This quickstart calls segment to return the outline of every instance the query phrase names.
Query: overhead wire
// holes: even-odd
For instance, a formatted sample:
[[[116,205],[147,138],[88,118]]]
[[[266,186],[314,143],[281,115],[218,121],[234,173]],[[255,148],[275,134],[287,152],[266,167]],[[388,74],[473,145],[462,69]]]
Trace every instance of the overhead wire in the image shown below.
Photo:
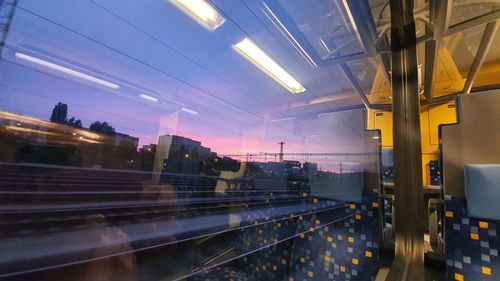
[[[221,102],[226,103],[240,110],[265,121],[266,121],[266,118],[261,116],[242,107],[226,100],[222,99],[199,87],[189,82],[179,78],[158,68],[158,67],[152,65],[137,58],[131,56],[117,49],[107,45],[84,34],[61,24],[39,14],[24,8],[18,5],[17,8],[25,12],[34,16],[42,19],[63,29],[87,39],[95,43],[96,44],[106,48],[126,57],[134,61],[144,65],[161,73],[177,81],[187,85],[212,97]],[[275,126],[280,127],[286,130],[299,137],[306,138],[306,137],[293,131],[286,127],[274,124]],[[323,144],[317,143],[317,145],[324,146]]]
[[[108,91],[97,88],[81,83],[76,82],[68,79],[32,68],[28,66],[4,59],[3,62],[5,62],[24,68],[47,75],[54,78],[77,84],[84,87],[103,92],[108,93],[122,99],[128,101],[127,99],[119,96]],[[184,119],[192,121],[196,123],[207,125],[223,132],[228,132],[236,136],[253,140],[257,141],[261,141],[261,139],[253,138],[238,132],[231,130],[224,129],[220,128],[220,129],[212,124],[197,118],[192,117],[186,114],[186,117],[183,117]],[[0,85],[19,91],[34,95],[47,96],[36,93],[22,89],[14,88],[5,84],[0,83]],[[152,133],[150,132],[142,131],[137,129],[126,127],[122,125],[112,125],[118,128],[127,128],[125,129],[142,133]],[[119,116],[124,118],[131,119],[129,116],[125,116],[111,113],[106,111],[101,111],[111,115]],[[187,133],[192,135],[192,132],[186,131],[176,127],[175,131]],[[136,102],[138,104],[148,109],[155,108],[151,106]],[[142,123],[158,127],[158,124],[156,124],[144,121],[140,121]],[[90,107],[84,106],[74,102],[69,103],[91,109]],[[50,99],[58,100],[50,97],[46,97]],[[86,118],[77,117],[80,119],[86,119]],[[159,114],[163,111],[158,110]],[[88,121],[92,122],[92,120],[88,119]],[[293,147],[297,150],[299,148]],[[98,110],[97,108],[92,110]],[[224,142],[230,144],[230,143]]]

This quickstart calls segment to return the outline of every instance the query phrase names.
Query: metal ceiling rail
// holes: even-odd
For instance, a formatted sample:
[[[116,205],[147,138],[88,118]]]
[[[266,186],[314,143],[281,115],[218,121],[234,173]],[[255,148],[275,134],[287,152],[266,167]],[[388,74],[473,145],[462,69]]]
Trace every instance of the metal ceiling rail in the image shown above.
[[[435,28],[436,35],[432,36],[428,34],[418,37],[416,42],[421,43],[434,39],[439,39],[468,29],[494,21],[500,18],[500,10],[497,10],[454,25],[450,27],[449,26],[451,15],[451,0],[433,0],[435,6],[439,5],[442,12],[438,12],[439,16],[436,16],[436,21],[431,21],[435,26],[437,21],[442,22],[437,26],[440,26],[440,30]],[[375,49],[375,53],[362,53],[340,56],[322,61],[320,65],[335,65],[372,57],[375,55],[387,54],[391,51],[387,48]],[[374,39],[377,40],[378,37]]]
[[[376,42],[383,43],[382,48],[389,47],[389,43],[387,39],[378,40],[378,33],[368,0],[361,1],[357,0],[343,0],[345,8],[352,15],[351,20],[353,26],[357,27],[357,32],[359,35],[360,40],[366,54],[373,56],[378,56],[381,64],[382,64],[386,78],[391,84],[390,69],[391,69],[390,62],[390,54],[386,52],[378,52],[377,49]]]
[[[344,63],[339,65],[339,67],[341,71],[344,75],[355,92],[362,100],[362,101],[366,108],[378,110],[391,110],[391,105],[389,104],[371,104],[368,99],[363,90],[356,80],[356,79],[350,70],[348,66]]]
[[[424,95],[427,102],[432,102],[434,94],[435,74],[437,66],[439,42],[438,38],[441,36],[446,28],[446,18],[448,18],[450,4],[451,0],[432,0],[429,9],[429,16],[430,22],[434,27],[432,38],[425,42],[425,66],[424,89]],[[427,27],[426,34],[430,31]]]
[[[370,58],[372,56],[368,54],[363,52],[364,53],[360,53],[349,55],[338,57],[327,59],[322,62],[322,65],[335,65],[353,61]]]
[[[337,56],[328,59],[322,60],[312,51],[313,57],[318,66],[331,65],[338,65],[340,69],[356,93],[361,99],[366,108],[378,110],[391,110],[391,104],[372,104],[366,95],[353,74],[347,65],[348,62],[371,58],[378,55],[380,62],[384,68],[386,76],[389,82],[392,83],[390,59],[389,55],[390,51],[390,46],[385,34],[378,34],[368,0],[359,1],[353,0],[343,0],[343,4],[347,12],[355,33],[365,52],[341,56]],[[463,22],[450,27],[452,3],[452,0],[431,0],[429,5],[425,5],[417,11],[413,11],[420,15],[419,20],[427,7],[429,10],[429,23],[426,22],[426,34],[417,38],[417,43],[426,43],[424,90],[424,95],[427,99],[421,104],[434,104],[451,100],[454,95],[450,95],[445,98],[434,98],[434,87],[438,56],[439,39],[479,25],[490,23],[500,18],[500,10],[493,11],[489,13]],[[308,50],[313,50],[312,46],[307,42],[298,29],[294,28],[292,20],[286,20],[287,25],[294,36],[300,37]],[[278,5],[272,5],[274,10],[281,7]],[[377,45],[382,45],[379,49]]]
[[[430,8],[430,20],[434,27],[434,34],[433,38],[427,38],[425,49],[426,53],[425,62],[426,67],[425,74],[425,80],[424,95],[426,99],[425,104],[433,104],[441,100],[444,102],[451,100],[451,98],[461,93],[470,93],[475,79],[485,59],[494,38],[495,33],[498,28],[498,21],[494,21],[500,17],[499,11],[495,11],[499,6],[494,6],[494,11],[485,15],[477,17],[456,25],[449,29],[451,17],[452,0],[432,0]],[[482,24],[487,24],[477,52],[476,56],[472,65],[462,92],[440,98],[435,100],[434,95],[434,91],[435,73],[437,65],[439,43],[438,39]]]
[[[443,35],[443,37],[451,35],[474,27],[498,20],[500,17],[500,9],[481,16],[476,17],[461,23],[452,26],[447,29]]]
[[[447,95],[437,97],[433,97],[433,99],[429,101],[427,100],[420,101],[420,105],[423,106],[433,105],[437,105],[449,102],[455,99],[455,97],[459,94],[461,94],[461,92],[457,92],[459,93],[455,93]]]
[[[379,56],[380,62],[383,64],[386,76],[390,83],[390,76],[389,72],[390,66],[390,60],[387,53],[377,53],[377,49],[375,44],[377,36],[377,32],[371,11],[367,0],[363,1],[344,0],[343,3],[353,26],[365,51],[364,54],[367,58],[374,56]],[[391,104],[371,104],[362,88],[349,68],[346,63],[349,61],[339,63],[339,68],[355,92],[361,99],[366,108],[378,110],[391,110]]]
[[[438,31],[440,35],[446,34],[448,31],[450,25],[451,19],[452,1],[454,0],[443,0],[442,6],[444,10],[443,17],[440,19],[444,22],[443,23]],[[441,0],[433,0],[438,2]]]
[[[462,92],[466,94],[470,93],[475,80],[482,66],[494,39],[495,34],[498,29],[500,22],[498,19],[497,21],[489,22],[486,26],[475,57],[472,65],[468,74],[467,79]]]
[[[433,39],[425,42],[425,60],[424,95],[426,100],[430,102],[433,100],[434,93],[435,75],[436,70],[437,66],[438,52],[438,44],[437,40]]]
[[[421,102],[422,105],[438,104],[452,100],[457,94],[470,92],[474,81],[486,57],[499,24],[500,12],[497,4],[492,12],[468,20],[450,27],[452,2],[451,0],[432,0],[429,8],[430,22],[434,28],[432,35],[428,29],[425,35],[417,38],[417,43],[425,42],[425,63],[426,67],[425,71],[424,90],[425,101]],[[475,59],[468,76],[466,83],[462,92],[457,93],[438,98],[434,98],[434,87],[438,56],[439,43],[439,39],[483,24],[487,24],[486,28]],[[373,105],[369,104],[368,107],[373,109]]]

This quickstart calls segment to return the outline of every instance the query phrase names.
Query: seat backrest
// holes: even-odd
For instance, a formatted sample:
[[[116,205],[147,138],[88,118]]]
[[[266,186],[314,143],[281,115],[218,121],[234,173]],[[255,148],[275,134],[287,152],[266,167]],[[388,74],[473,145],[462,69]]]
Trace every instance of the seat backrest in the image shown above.
[[[469,217],[488,220],[493,220],[500,221],[500,194],[500,164],[465,164],[465,195],[467,206],[467,213]]]
[[[500,225],[492,213],[500,214],[495,208],[500,204],[484,199],[494,194],[491,186],[488,187],[481,183],[488,181],[483,177],[486,173],[484,164],[500,164],[500,90],[483,92],[458,96],[457,101],[458,124],[440,126],[443,177],[443,185],[445,196],[445,236],[446,272],[448,280],[500,280],[500,265],[498,257],[498,250],[500,246],[497,231]]]
[[[485,92],[458,96],[457,103],[458,117],[459,123],[451,125],[446,125],[441,127],[441,145],[443,161],[443,181],[445,194],[455,197],[464,197],[464,166],[467,164],[500,164],[500,90]]]

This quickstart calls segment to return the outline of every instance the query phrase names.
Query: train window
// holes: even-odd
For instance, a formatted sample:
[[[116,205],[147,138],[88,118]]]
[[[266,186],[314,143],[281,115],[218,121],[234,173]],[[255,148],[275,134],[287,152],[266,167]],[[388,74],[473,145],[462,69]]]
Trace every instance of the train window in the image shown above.
[[[499,5],[495,1],[275,0],[250,1],[196,0],[114,0],[60,1],[0,0],[0,243],[0,279],[25,280],[380,280],[388,270],[396,281],[402,259],[411,271],[436,270],[441,281],[445,272],[457,280],[473,280],[479,274],[496,276],[497,265],[476,252],[487,247],[494,262],[496,235],[491,209],[474,213],[489,215],[479,221],[465,216],[465,203],[459,175],[462,165],[449,164],[451,158],[475,163],[476,157],[449,157],[465,150],[467,142],[485,141],[476,154],[490,161],[473,168],[474,173],[496,171],[493,136],[493,121],[467,127],[467,116],[481,115],[486,120],[495,120],[499,80]],[[496,177],[477,177],[470,185],[476,187]],[[390,13],[405,15],[404,29]],[[452,178],[445,171],[449,166],[457,169]],[[417,211],[409,213],[404,200]],[[413,223],[398,223],[403,216]],[[401,256],[402,244],[410,251]],[[456,239],[465,236],[471,245]]]
[[[300,268],[305,264],[322,264],[349,255],[349,261],[342,264],[342,274],[351,274],[360,263],[366,268],[357,275],[366,278],[376,275],[378,264],[379,132],[366,130],[366,111],[337,65],[314,66],[315,62],[293,51],[279,28],[271,28],[278,19],[290,16],[309,41],[325,37],[325,46],[314,46],[321,56],[331,56],[322,47],[332,48],[342,40],[339,36],[349,32],[353,43],[342,48],[341,55],[362,52],[351,25],[339,33],[326,36],[331,21],[319,17],[317,13],[335,13],[335,24],[342,27],[346,9],[326,1],[308,10],[282,0],[280,7],[253,3],[242,4],[173,0],[140,2],[128,1],[1,1],[1,8],[10,17],[2,45],[0,89],[0,128],[1,232],[0,277],[45,280],[219,280],[225,277],[266,280],[305,276],[327,279],[329,273],[310,267],[304,273]],[[338,251],[329,250],[332,242],[345,249]],[[356,243],[362,245],[356,253],[347,250]],[[267,15],[277,16],[271,21],[261,19]]]

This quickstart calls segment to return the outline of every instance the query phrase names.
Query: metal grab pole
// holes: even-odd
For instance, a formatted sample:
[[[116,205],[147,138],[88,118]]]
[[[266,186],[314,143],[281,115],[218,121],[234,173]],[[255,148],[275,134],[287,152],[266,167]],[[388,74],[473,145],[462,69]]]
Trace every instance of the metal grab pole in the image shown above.
[[[423,201],[421,139],[420,132],[420,109],[418,89],[415,22],[413,15],[413,0],[390,0],[391,20],[392,77],[393,109],[393,134],[395,181],[395,258],[387,278],[391,281],[411,280],[419,281],[424,280],[424,214]]]

